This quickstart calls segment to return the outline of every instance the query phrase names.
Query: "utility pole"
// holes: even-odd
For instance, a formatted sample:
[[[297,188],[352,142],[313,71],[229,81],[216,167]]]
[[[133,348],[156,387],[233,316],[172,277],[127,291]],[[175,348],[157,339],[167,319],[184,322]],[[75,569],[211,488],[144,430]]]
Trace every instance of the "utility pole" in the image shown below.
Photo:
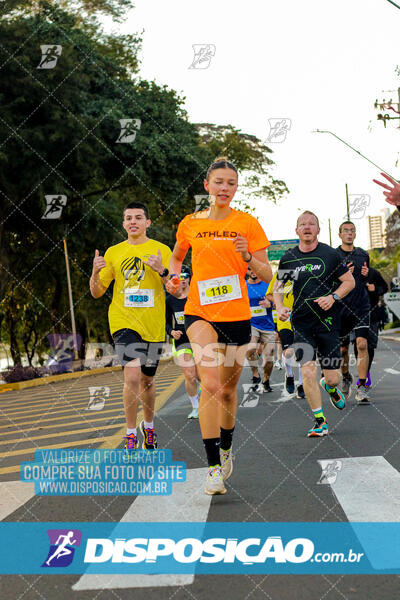
[[[68,291],[70,310],[72,330],[73,337],[74,351],[74,359],[78,361],[78,355],[77,340],[74,310],[72,291],[70,274],[69,265],[69,261],[68,254],[66,236],[63,239],[66,268],[67,278]]]
[[[346,182],[345,186],[346,194],[346,203],[347,211],[346,209],[347,216],[347,220],[350,221],[349,206],[348,186]]]

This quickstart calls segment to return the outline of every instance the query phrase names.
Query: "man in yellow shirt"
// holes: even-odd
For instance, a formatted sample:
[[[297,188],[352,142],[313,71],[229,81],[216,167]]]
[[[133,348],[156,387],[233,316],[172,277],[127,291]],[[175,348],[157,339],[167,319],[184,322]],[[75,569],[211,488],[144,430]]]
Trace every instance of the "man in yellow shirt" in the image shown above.
[[[288,393],[292,394],[295,390],[292,362],[294,359],[294,353],[292,347],[294,340],[294,333],[290,319],[282,322],[277,315],[277,331],[281,342],[283,353],[283,361],[285,368],[285,387]],[[283,306],[292,310],[294,300],[293,291],[293,281],[285,281],[283,291]],[[267,293],[267,298],[273,301],[273,293],[276,283],[278,272],[276,272],[268,286]],[[299,367],[299,379],[296,396],[298,398],[305,398],[301,369]]]
[[[157,447],[157,439],[153,422],[154,414],[155,392],[154,378],[165,338],[165,298],[163,283],[167,281],[168,271],[165,265],[169,264],[171,250],[165,245],[147,237],[146,232],[151,223],[147,206],[136,201],[125,206],[122,225],[128,236],[127,240],[108,248],[103,258],[96,249],[90,283],[90,290],[94,299],[103,296],[111,282],[114,281],[113,295],[108,314],[110,331],[115,343],[115,348],[124,369],[124,380],[123,397],[127,426],[125,441],[125,450],[135,450],[138,446],[136,422],[139,397],[142,402],[144,417],[139,426],[144,439],[142,447],[154,451]]]

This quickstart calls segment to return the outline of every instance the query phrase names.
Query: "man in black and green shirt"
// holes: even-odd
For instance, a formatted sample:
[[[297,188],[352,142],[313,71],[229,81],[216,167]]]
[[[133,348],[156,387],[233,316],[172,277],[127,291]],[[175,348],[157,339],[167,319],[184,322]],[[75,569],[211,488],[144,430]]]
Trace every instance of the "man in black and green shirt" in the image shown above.
[[[318,241],[319,223],[317,216],[308,210],[298,217],[296,232],[300,240],[299,245],[287,251],[279,262],[278,279],[282,285],[287,281],[293,281],[294,304],[292,310],[283,306],[281,288],[279,284],[274,292],[274,299],[280,320],[285,321],[290,317],[295,334],[294,345],[296,352],[296,359],[301,363],[304,382],[304,391],[315,418],[314,427],[308,431],[308,437],[321,437],[328,434],[327,424],[322,409],[321,396],[317,381],[317,366],[315,362],[317,355],[324,375],[320,381],[321,387],[327,391],[334,407],[341,410],[345,407],[345,398],[341,391],[336,387],[340,379],[340,365],[341,361],[340,344],[340,300],[354,288],[354,278],[336,250],[325,244]]]

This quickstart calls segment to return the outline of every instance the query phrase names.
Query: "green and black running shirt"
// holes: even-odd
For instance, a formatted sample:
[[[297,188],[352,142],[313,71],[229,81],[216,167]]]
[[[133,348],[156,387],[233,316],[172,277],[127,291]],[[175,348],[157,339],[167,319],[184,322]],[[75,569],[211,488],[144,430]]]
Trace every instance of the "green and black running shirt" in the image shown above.
[[[339,303],[335,302],[329,310],[325,311],[314,300],[332,294],[338,287],[340,283],[339,277],[349,270],[337,251],[326,244],[319,242],[316,248],[310,252],[302,252],[298,246],[288,250],[280,260],[278,271],[278,279],[284,281],[292,281],[294,300],[291,316],[291,320],[294,328],[311,328],[319,326],[327,330],[338,329],[340,325],[339,320]]]

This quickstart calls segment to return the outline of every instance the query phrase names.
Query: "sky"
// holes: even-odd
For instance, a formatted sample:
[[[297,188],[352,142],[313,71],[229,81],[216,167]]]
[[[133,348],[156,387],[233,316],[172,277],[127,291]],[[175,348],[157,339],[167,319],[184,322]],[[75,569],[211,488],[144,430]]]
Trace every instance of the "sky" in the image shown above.
[[[311,133],[316,129],[332,131],[396,178],[400,179],[400,167],[395,166],[400,151],[400,121],[391,121],[386,128],[378,121],[374,103],[377,98],[396,100],[400,79],[394,71],[400,63],[400,10],[385,0],[279,0],[228,0],[194,2],[190,0],[136,0],[134,9],[129,12],[122,26],[106,22],[106,28],[121,32],[143,32],[140,77],[174,89],[186,98],[185,105],[190,121],[230,125],[266,141],[270,132],[269,119],[288,119],[291,125],[285,140],[279,143],[267,143],[274,152],[270,157],[276,162],[272,176],[285,181],[290,193],[276,205],[262,199],[254,200],[255,211],[270,240],[295,238],[296,217],[305,209],[314,211],[321,220],[320,240],[329,244],[328,218],[332,219],[332,245],[339,245],[338,227],[346,215],[345,182],[351,195],[366,195],[366,213],[351,216],[357,227],[357,245],[367,248],[369,244],[367,216],[382,214],[381,210],[386,207],[381,190],[371,179],[379,177],[379,170],[329,134]],[[193,44],[213,44],[215,52],[207,69],[190,69],[194,55]]]

